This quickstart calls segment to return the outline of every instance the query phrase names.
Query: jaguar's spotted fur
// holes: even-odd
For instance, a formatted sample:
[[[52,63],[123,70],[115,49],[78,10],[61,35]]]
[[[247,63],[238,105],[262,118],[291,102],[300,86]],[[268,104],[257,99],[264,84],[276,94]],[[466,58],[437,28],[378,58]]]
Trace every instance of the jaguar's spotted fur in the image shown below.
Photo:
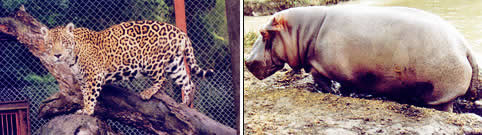
[[[46,43],[50,48],[52,60],[56,62],[65,62],[69,64],[74,72],[79,74],[77,79],[82,82],[83,104],[83,108],[78,113],[93,115],[96,99],[99,95],[102,85],[113,81],[131,79],[143,75],[150,77],[153,81],[154,85],[140,93],[142,99],[147,100],[161,88],[166,79],[163,72],[166,72],[176,83],[182,87],[182,102],[192,107],[192,103],[194,98],[195,87],[191,79],[191,72],[200,76],[204,77],[212,73],[212,70],[204,71],[196,63],[191,42],[187,35],[179,29],[172,25],[154,21],[131,21],[116,25],[99,32],[90,30],[86,28],[77,28],[71,23],[66,26],[60,26],[52,29],[42,28],[41,32],[44,36]]]

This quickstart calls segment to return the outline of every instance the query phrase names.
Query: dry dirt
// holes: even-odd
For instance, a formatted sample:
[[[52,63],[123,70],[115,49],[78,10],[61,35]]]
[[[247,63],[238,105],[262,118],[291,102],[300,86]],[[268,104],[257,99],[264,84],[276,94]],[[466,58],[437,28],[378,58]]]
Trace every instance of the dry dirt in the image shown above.
[[[354,134],[465,134],[482,134],[482,117],[471,113],[461,114],[443,112],[432,109],[423,108],[405,104],[401,104],[388,100],[366,99],[346,97],[326,93],[312,92],[316,91],[311,76],[305,73],[295,75],[287,73],[290,69],[286,67],[272,76],[261,81],[257,79],[244,67],[244,130],[245,134],[337,134],[345,135]],[[244,48],[244,57],[248,56],[251,48]]]

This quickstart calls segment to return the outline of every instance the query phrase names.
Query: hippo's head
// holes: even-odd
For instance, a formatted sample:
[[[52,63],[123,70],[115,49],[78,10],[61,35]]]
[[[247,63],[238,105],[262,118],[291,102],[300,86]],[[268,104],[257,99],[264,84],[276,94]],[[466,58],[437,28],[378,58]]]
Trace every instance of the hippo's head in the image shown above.
[[[249,71],[256,77],[261,80],[273,74],[277,71],[283,68],[285,62],[287,62],[291,67],[293,59],[299,59],[295,58],[298,53],[294,40],[291,40],[289,32],[290,27],[289,27],[287,19],[280,13],[279,13],[274,15],[274,16],[264,27],[260,29],[260,35],[253,45],[253,49],[248,57],[245,61],[245,63]]]

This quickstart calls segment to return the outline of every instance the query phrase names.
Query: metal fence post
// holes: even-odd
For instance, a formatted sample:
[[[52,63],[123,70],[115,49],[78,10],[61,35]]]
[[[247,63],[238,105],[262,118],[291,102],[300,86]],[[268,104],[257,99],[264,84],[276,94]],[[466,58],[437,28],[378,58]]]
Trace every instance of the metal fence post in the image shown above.
[[[237,134],[240,134],[240,97],[239,99],[240,93],[240,38],[240,23],[239,25],[240,19],[240,1],[238,0],[226,0],[225,3],[226,16],[227,18],[228,26],[229,42],[231,50],[231,66],[232,72],[233,92],[236,116],[236,124]]]
[[[184,0],[174,0],[174,6],[175,14],[175,18],[176,26],[182,30],[187,33],[186,24],[185,7]]]

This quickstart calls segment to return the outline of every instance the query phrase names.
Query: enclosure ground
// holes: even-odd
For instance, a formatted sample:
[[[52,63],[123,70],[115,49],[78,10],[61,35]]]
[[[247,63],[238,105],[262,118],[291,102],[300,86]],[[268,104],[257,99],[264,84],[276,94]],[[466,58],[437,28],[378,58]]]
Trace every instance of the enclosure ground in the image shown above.
[[[291,70],[287,67],[264,80],[257,80],[244,66],[244,134],[367,134],[482,134],[482,117],[470,113],[462,114],[444,112],[395,102],[390,100],[354,98],[316,92],[312,78],[308,73],[285,75]],[[248,57],[253,44],[259,34],[258,29],[271,18],[267,16],[283,8],[281,4],[265,5],[259,3],[277,0],[247,0],[248,4],[244,4],[244,59]],[[448,1],[435,2],[411,1],[390,1],[392,5],[383,6],[400,6],[417,7],[426,4],[425,10],[437,13],[455,23],[458,28],[472,28],[470,23],[456,23],[464,14],[457,15],[457,19],[451,20],[454,9],[448,15],[437,10],[446,8],[444,6]],[[471,11],[464,7],[461,11]],[[472,3],[465,5],[478,5]],[[475,17],[469,17],[472,21]],[[470,36],[471,32],[465,32]],[[471,39],[477,41],[476,37]],[[295,4],[296,0],[291,2]]]

